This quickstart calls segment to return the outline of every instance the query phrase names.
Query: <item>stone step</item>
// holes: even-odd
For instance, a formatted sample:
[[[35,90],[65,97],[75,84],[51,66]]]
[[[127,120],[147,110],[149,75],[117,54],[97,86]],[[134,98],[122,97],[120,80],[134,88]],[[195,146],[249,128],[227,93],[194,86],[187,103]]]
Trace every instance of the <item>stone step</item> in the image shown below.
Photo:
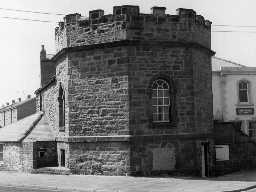
[[[61,167],[42,167],[44,168],[34,169],[32,172],[32,173],[37,174],[49,174],[64,175],[70,175],[71,173],[70,169]]]

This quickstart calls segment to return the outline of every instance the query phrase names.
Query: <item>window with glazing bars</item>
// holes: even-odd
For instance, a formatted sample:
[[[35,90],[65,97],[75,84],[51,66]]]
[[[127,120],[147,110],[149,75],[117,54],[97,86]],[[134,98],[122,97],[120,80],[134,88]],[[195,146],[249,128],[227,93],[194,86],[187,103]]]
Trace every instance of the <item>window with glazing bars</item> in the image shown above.
[[[168,82],[162,79],[157,79],[159,80],[154,81],[152,87],[152,103],[153,121],[156,122],[169,122],[169,118],[170,98],[170,90]]]
[[[248,93],[248,86],[249,88],[248,83],[247,81],[240,81],[239,84],[239,102],[242,103],[247,103],[249,102]]]

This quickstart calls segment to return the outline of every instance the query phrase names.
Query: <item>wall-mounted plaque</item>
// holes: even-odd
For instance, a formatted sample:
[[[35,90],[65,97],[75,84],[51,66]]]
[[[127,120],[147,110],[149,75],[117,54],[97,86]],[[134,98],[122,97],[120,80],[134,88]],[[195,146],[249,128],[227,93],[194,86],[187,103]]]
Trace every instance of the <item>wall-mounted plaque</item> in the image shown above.
[[[236,111],[237,115],[253,115],[254,113],[254,108],[236,108]]]

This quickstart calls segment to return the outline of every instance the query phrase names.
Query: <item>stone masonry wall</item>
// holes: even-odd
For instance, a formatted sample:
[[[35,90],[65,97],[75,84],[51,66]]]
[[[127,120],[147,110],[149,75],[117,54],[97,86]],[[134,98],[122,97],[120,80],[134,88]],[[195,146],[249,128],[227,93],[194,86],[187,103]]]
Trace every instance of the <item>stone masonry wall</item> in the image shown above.
[[[199,133],[213,133],[213,104],[212,85],[211,56],[212,55],[208,55],[203,52],[199,50],[193,50],[191,53],[192,59],[191,63],[193,66],[193,80],[194,88],[193,92],[194,96],[194,112],[195,128],[194,132]]]
[[[4,168],[7,170],[12,170],[21,171],[22,169],[22,147],[20,143],[5,143],[4,145],[3,152],[3,156]]]
[[[36,154],[34,142],[23,142],[22,145],[22,170],[26,172],[31,172],[35,167],[36,169],[36,161],[35,156]]]
[[[129,86],[130,108],[130,128],[135,135],[152,134],[166,134],[189,133],[193,133],[194,125],[194,111],[193,82],[193,64],[189,61],[190,53],[189,49],[180,47],[164,47],[152,44],[151,46],[148,45],[135,47],[131,53],[129,61]],[[171,92],[171,101],[173,108],[169,123],[152,123],[152,111],[151,88],[153,81],[159,78],[163,78],[169,81]]]
[[[85,45],[97,44],[116,41],[127,40],[147,40],[151,41],[153,40],[195,42],[200,44],[206,47],[210,47],[210,30],[211,22],[204,19],[204,17],[200,15],[196,15],[196,12],[190,9],[177,9],[177,15],[170,15],[164,13],[160,15],[148,14],[143,14],[139,13],[139,6],[116,6],[113,10],[113,15],[104,15],[103,10],[96,11],[99,15],[95,19],[94,17],[84,18],[79,13],[66,15],[63,22],[60,22],[58,27],[56,27],[55,34],[56,47],[57,52],[66,47],[69,47]]]
[[[58,127],[56,127],[57,121],[57,104],[58,90],[56,86],[56,84],[53,85],[45,90],[45,91],[40,94],[42,94],[43,104],[42,110],[44,111],[44,115],[47,117],[47,121],[49,125],[52,129],[53,130],[57,133],[58,131]],[[39,98],[37,101],[38,102],[40,102]],[[39,97],[39,96],[40,95],[36,96]]]
[[[129,89],[130,129],[135,136],[139,136],[140,140],[135,140],[134,147],[131,152],[135,154],[131,158],[133,162],[131,166],[134,172],[142,172],[142,174],[149,174],[155,171],[153,167],[154,158],[151,156],[155,152],[170,153],[170,158],[179,159],[172,165],[174,169],[170,171],[192,172],[199,175],[201,168],[200,154],[201,148],[200,143],[204,141],[210,141],[210,136],[213,132],[212,117],[211,67],[210,54],[203,50],[179,46],[175,47],[166,46],[153,43],[151,44],[143,44],[130,49],[129,62]],[[170,121],[161,123],[153,122],[152,111],[151,87],[153,82],[159,78],[163,78],[170,84],[171,104],[170,117]],[[213,152],[209,156],[209,169],[213,170],[214,164],[213,160],[214,151],[210,150]],[[159,162],[164,161],[164,155],[157,155]],[[213,149],[213,141],[209,147]],[[182,147],[186,148],[181,152],[179,151]],[[188,155],[192,150],[194,155]],[[182,136],[187,135],[186,141]],[[150,134],[152,138],[147,139],[144,137],[150,137]],[[176,149],[180,152],[174,153]],[[166,170],[171,169],[170,168],[166,167]]]
[[[105,175],[125,175],[129,174],[130,155],[129,146],[128,142],[98,142],[96,143],[70,143],[70,154],[69,167],[73,173],[78,174],[84,174]]]
[[[127,73],[128,69],[127,60],[127,48],[114,47],[113,48],[97,49],[79,52],[70,54],[69,60],[70,64],[70,71],[69,94],[68,98],[70,111],[69,114],[69,136],[114,135],[124,135],[129,133],[128,121],[128,78]]]
[[[68,99],[68,79],[69,81],[68,74],[68,60],[66,57],[62,57],[57,63],[56,74],[56,81],[54,82],[38,94],[37,93],[36,106],[38,112],[40,109],[40,94],[41,96],[42,102],[41,100],[42,107],[42,111],[44,111],[46,117],[47,117],[49,125],[51,126],[54,131],[56,135],[61,137],[67,135],[69,130],[68,128],[69,116],[68,117],[69,110],[69,106],[67,101]],[[61,85],[64,90],[65,96],[65,132],[59,132],[59,116],[58,105],[59,89]]]

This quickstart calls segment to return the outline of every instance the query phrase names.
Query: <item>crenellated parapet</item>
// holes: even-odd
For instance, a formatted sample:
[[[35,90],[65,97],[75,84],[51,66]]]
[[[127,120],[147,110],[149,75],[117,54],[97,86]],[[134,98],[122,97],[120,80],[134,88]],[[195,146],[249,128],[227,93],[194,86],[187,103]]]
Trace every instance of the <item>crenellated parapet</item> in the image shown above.
[[[56,50],[57,52],[66,47],[72,47],[86,45],[97,44],[117,41],[128,40],[164,41],[190,42],[199,44],[210,49],[211,35],[211,21],[205,20],[203,16],[197,15],[195,11],[191,9],[187,9],[179,8],[176,15],[170,15],[165,13],[166,9],[165,7],[152,7],[152,14],[144,14],[140,13],[139,6],[125,5],[123,6],[114,6],[113,10],[113,14],[104,15],[104,11],[100,9],[91,11],[89,13],[89,18],[86,18],[77,13],[64,16],[64,22],[59,22],[58,28],[56,26],[55,32]]]

